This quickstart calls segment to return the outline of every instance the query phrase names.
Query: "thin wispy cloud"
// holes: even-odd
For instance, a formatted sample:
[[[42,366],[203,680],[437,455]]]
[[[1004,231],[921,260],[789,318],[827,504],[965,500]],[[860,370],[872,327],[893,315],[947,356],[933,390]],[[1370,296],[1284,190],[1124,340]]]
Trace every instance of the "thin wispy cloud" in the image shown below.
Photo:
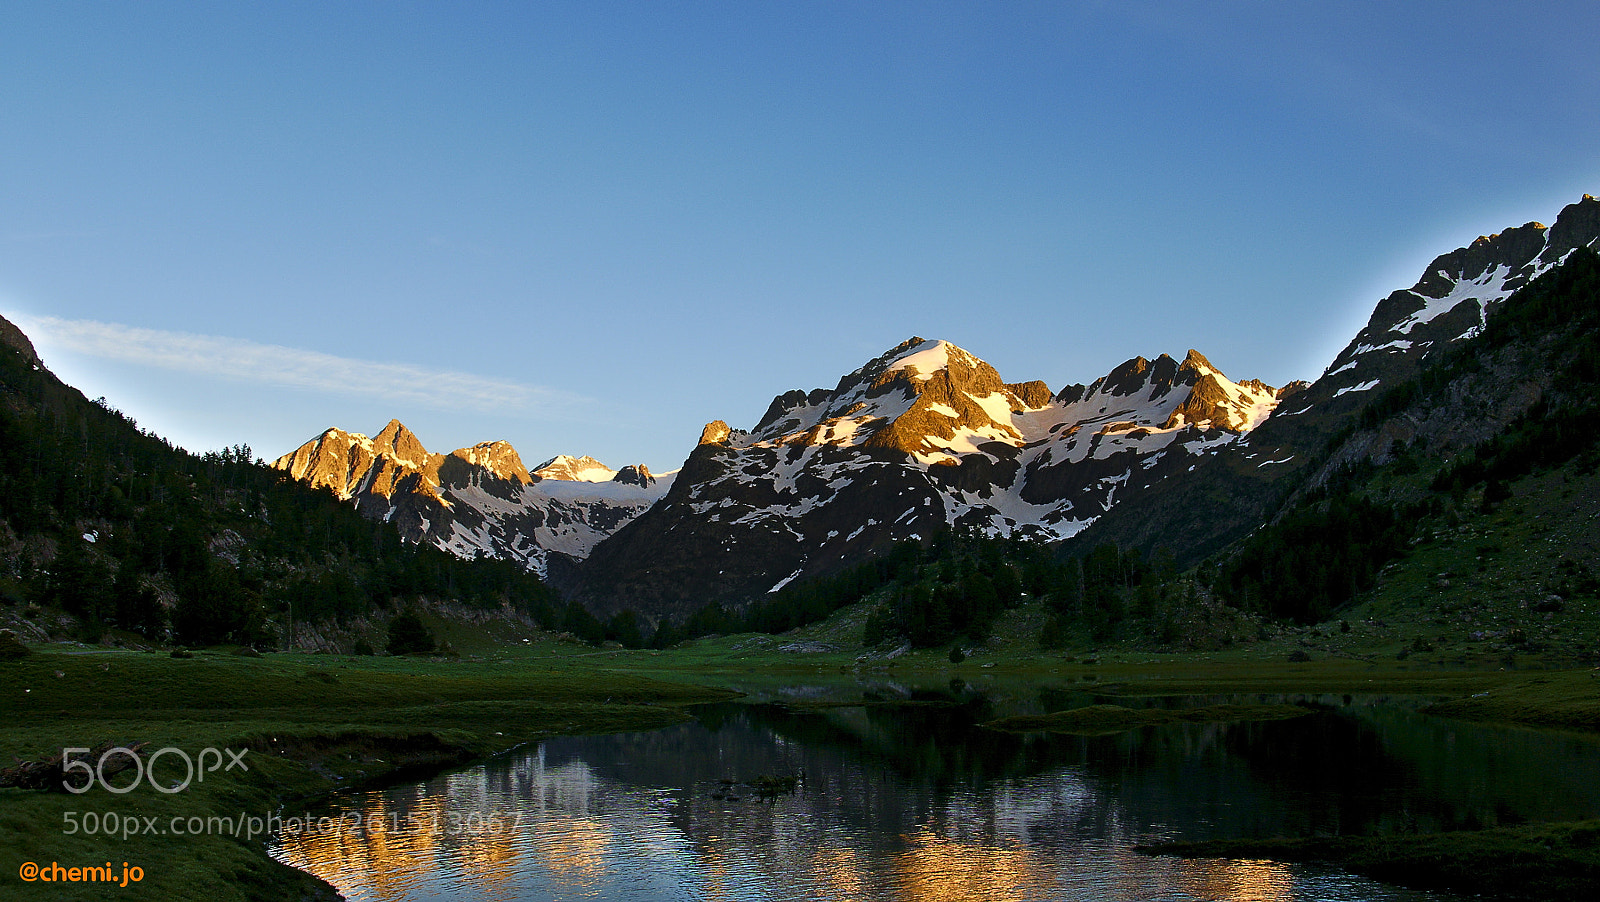
[[[378,398],[444,410],[467,409],[490,413],[537,412],[576,403],[583,400],[566,392],[472,374],[409,364],[364,360],[228,337],[165,331],[118,324],[47,317],[14,317],[26,332],[48,346],[101,359],[264,385]]]
[[[13,231],[0,232],[0,242],[12,243],[39,242],[69,239],[81,239],[95,237],[95,233],[90,231],[55,230],[51,231]]]

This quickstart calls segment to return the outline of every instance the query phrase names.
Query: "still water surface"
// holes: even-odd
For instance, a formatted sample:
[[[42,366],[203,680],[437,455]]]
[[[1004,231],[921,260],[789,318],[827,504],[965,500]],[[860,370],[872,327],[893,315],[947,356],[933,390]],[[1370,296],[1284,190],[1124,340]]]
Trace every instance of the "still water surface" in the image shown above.
[[[699,722],[645,733],[559,739],[422,783],[353,794],[313,813],[331,820],[279,836],[272,851],[279,860],[322,876],[352,900],[970,900],[1450,900],[1456,897],[1399,889],[1326,869],[1262,862],[1178,860],[1137,855],[1133,845],[1170,839],[1420,831],[1600,815],[1600,745],[1578,736],[1483,727],[1427,717],[1402,702],[1336,696],[1302,700],[1318,709],[1312,716],[1270,723],[1152,727],[1109,736],[1011,735],[975,726],[997,715],[1106,701],[1061,689],[979,692],[961,685],[917,694],[892,685],[882,694],[914,696],[918,704],[799,709],[765,703],[699,707]],[[764,776],[799,777],[794,791],[763,802],[746,782]],[[1217,702],[1217,698],[1154,701],[1178,705]]]

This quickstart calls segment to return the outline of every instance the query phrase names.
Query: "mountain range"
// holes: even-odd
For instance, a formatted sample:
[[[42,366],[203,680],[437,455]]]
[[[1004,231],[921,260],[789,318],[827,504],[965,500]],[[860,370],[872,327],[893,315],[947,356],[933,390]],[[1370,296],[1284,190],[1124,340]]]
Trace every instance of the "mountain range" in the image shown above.
[[[369,517],[392,523],[406,540],[431,544],[466,558],[482,555],[515,561],[544,577],[552,555],[576,561],[586,557],[596,544],[659,500],[674,481],[671,473],[658,479],[640,464],[614,471],[590,457],[557,456],[529,472],[512,446],[503,441],[481,443],[445,454],[428,451],[414,433],[393,419],[374,437],[332,428],[271,464],[314,487],[326,487]]]
[[[924,538],[951,526],[1054,543],[1113,543],[1150,551],[1164,547],[1179,563],[1192,563],[1256,528],[1294,498],[1361,460],[1378,466],[1419,442],[1446,456],[1492,436],[1557,388],[1539,367],[1507,363],[1505,373],[1474,376],[1449,403],[1398,404],[1391,393],[1482,332],[1505,299],[1580,247],[1600,244],[1600,202],[1587,196],[1564,209],[1551,227],[1534,222],[1487,237],[1433,260],[1416,283],[1379,301],[1369,321],[1318,379],[1275,388],[1254,380],[1232,381],[1194,349],[1182,359],[1134,357],[1093,382],[1053,390],[1042,382],[1006,382],[989,364],[947,341],[910,338],[839,379],[835,387],[786,391],[749,430],[709,422],[679,471],[657,479],[639,466],[614,472],[587,458],[558,458],[529,473],[508,444],[494,441],[442,455],[429,452],[395,421],[373,438],[332,429],[273,464],[302,479],[329,487],[369,516],[389,520],[406,536],[468,557],[480,554],[517,561],[600,614],[631,607],[654,619],[683,616],[710,601],[739,606],[758,601],[792,582],[833,574],[902,540]],[[1387,396],[1385,417],[1370,413]]]

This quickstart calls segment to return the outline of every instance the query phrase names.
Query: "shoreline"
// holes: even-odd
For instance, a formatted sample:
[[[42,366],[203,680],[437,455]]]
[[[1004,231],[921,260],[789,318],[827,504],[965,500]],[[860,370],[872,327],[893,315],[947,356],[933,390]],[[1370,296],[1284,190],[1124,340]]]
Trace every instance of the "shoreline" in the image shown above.
[[[986,682],[1064,682],[1105,697],[1354,692],[1434,697],[1429,713],[1535,729],[1574,730],[1600,742],[1600,682],[1591,671],[1424,671],[1350,662],[1289,663],[1187,659],[1071,662],[1043,657],[985,668],[913,659],[889,671],[852,668],[823,655],[708,660],[704,649],[563,656],[550,647],[520,650],[514,659],[471,661],[271,654],[256,659],[208,649],[182,661],[151,652],[112,651],[90,654],[45,647],[24,660],[0,665],[0,697],[26,699],[0,743],[0,761],[70,747],[147,742],[149,749],[248,748],[251,768],[172,795],[145,791],[84,796],[16,789],[0,789],[0,814],[8,828],[2,844],[19,861],[129,861],[146,869],[142,893],[179,900],[337,899],[333,885],[270,857],[263,837],[63,836],[63,813],[88,808],[140,819],[281,812],[317,806],[337,794],[427,778],[549,738],[658,728],[685,721],[689,705],[738,698],[736,689],[859,681],[960,682],[981,690]],[[1309,860],[1313,852],[1350,870],[1393,882],[1394,866],[1367,862],[1372,847],[1415,849],[1406,867],[1472,873],[1472,861],[1493,861],[1500,852],[1530,862],[1547,839],[1573,838],[1545,868],[1559,878],[1565,869],[1588,867],[1583,844],[1600,826],[1581,823],[1502,828],[1431,837],[1346,837],[1342,846],[1317,837],[1237,841],[1236,845],[1168,846],[1150,853]],[[104,888],[79,883],[54,887],[49,899],[98,899]]]

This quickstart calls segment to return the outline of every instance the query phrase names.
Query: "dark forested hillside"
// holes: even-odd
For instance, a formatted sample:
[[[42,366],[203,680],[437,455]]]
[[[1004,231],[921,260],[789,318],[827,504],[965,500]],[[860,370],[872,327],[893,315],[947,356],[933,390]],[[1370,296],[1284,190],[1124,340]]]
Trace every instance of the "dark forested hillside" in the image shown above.
[[[347,620],[420,598],[449,600],[480,608],[509,607],[550,620],[553,596],[537,579],[509,561],[464,561],[429,546],[408,545],[386,524],[367,520],[325,490],[314,490],[256,461],[246,445],[194,456],[145,431],[102,400],[91,402],[45,369],[20,331],[0,320],[0,560],[0,598],[14,610],[35,614],[26,619],[94,641],[113,628],[160,641],[270,645],[286,643],[294,626]]]
[[[1512,295],[1475,338],[1433,354],[1419,374],[1394,385],[1364,408],[1321,449],[1322,468],[1303,471],[1308,480],[1271,521],[1200,569],[1220,595],[1245,609],[1304,622],[1316,622],[1373,585],[1380,568],[1402,555],[1429,519],[1457,519],[1463,510],[1487,511],[1511,497],[1510,483],[1541,471],[1574,463],[1578,474],[1593,474],[1600,461],[1600,254],[1579,247],[1563,263]],[[1498,428],[1452,433],[1443,430],[1487,419]]]

